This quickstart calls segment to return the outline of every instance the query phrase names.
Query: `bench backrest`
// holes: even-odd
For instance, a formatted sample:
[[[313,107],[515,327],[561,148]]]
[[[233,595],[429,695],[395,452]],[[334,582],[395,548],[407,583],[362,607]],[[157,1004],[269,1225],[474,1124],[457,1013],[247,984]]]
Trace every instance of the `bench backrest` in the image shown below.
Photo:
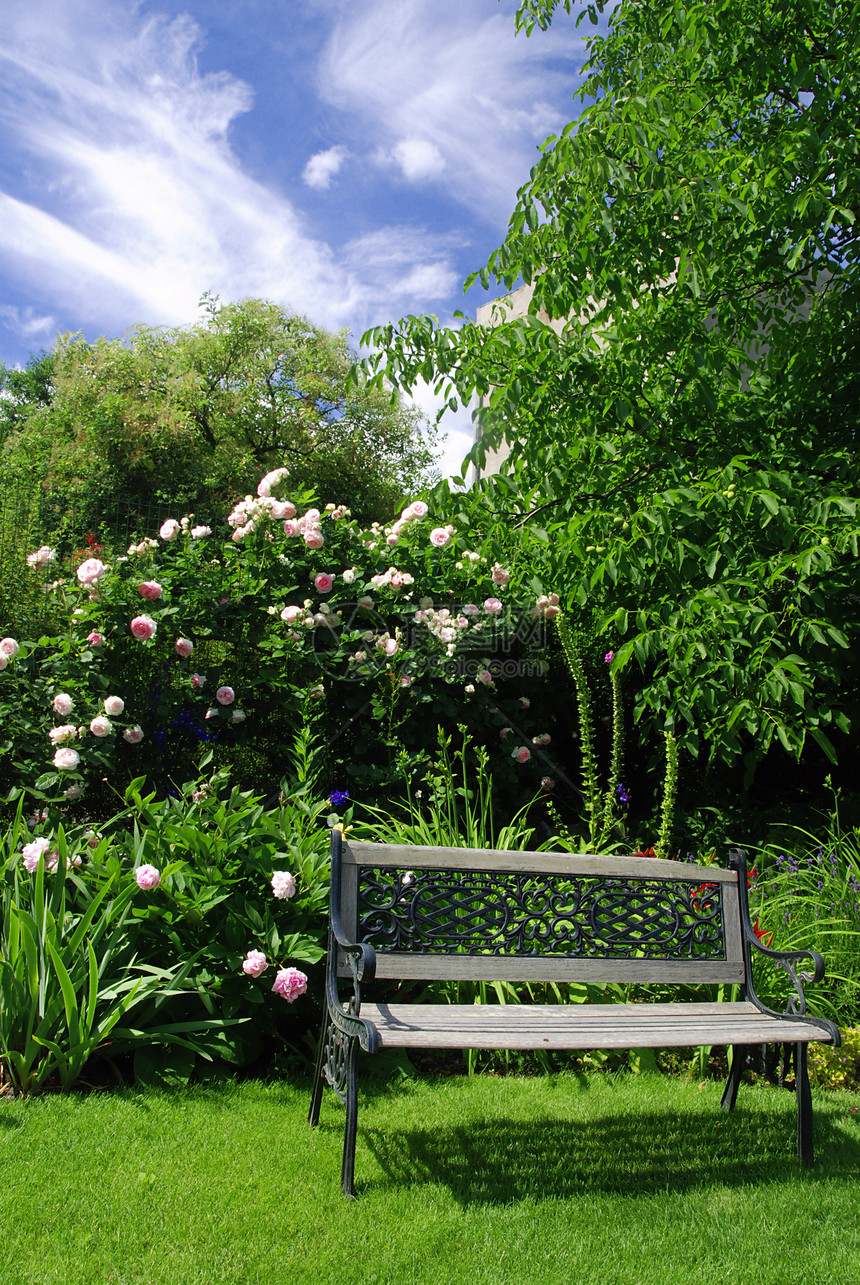
[[[332,898],[349,939],[372,944],[376,952],[376,977],[403,979],[470,979],[487,981],[741,983],[745,979],[737,871],[653,858],[421,847],[343,841],[340,860],[333,862]],[[338,974],[348,976],[348,966],[339,958]]]

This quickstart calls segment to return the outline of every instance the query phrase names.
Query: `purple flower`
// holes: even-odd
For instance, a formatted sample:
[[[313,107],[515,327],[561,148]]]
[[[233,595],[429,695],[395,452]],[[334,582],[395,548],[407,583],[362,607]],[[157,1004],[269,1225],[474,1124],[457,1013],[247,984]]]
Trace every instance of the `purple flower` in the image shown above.
[[[617,790],[618,797],[621,803],[625,804],[629,802],[629,794],[623,783],[619,783]]]
[[[346,803],[349,799],[349,790],[334,790],[327,796],[330,804],[334,807],[339,807]]]

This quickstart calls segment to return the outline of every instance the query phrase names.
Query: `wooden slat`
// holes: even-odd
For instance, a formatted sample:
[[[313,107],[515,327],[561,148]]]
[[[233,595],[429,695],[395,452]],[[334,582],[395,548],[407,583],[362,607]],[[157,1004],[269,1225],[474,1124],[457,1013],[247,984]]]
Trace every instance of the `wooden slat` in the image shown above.
[[[609,877],[627,877],[686,882],[737,883],[736,871],[655,858],[458,848],[391,845],[351,841],[343,846],[343,863],[377,867],[424,868],[540,873],[575,876],[590,875]]]
[[[830,1042],[830,1035],[809,1023],[768,1017],[744,1006],[736,1012],[687,1013],[689,1005],[660,1005],[660,1013],[649,1012],[658,1006],[619,1005],[615,1020],[607,1013],[614,1006],[568,1005],[553,1006],[362,1005],[361,1015],[378,1026],[383,1047],[553,1049],[624,1048],[696,1046],[702,1044],[749,1044],[769,1042]],[[735,1006],[715,1005],[711,1010],[729,1010]]]
[[[736,883],[724,885],[721,890],[723,905],[724,942],[727,961],[743,961],[743,955],[740,918],[740,909],[738,888]]]
[[[672,982],[680,984],[727,983],[742,983],[744,979],[743,961],[635,959],[585,959],[553,956],[537,957],[452,954],[386,953],[376,952],[376,977],[409,980],[468,980],[524,982],[590,982],[600,984],[612,982]],[[347,976],[348,970],[339,965],[338,975]]]

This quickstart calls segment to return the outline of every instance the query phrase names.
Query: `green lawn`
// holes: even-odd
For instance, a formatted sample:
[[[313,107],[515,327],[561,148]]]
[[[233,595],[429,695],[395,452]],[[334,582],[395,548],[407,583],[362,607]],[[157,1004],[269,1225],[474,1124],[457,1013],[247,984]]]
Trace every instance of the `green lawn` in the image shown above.
[[[309,1086],[301,1082],[118,1092],[0,1102],[0,1237],[3,1284],[280,1285],[532,1282],[664,1285],[670,1281],[759,1285],[846,1284],[860,1279],[860,1110],[860,1097],[832,1092],[815,1094],[817,1167],[803,1173],[794,1159],[795,1102],[789,1092],[744,1084],[734,1116],[719,1111],[720,1086],[653,1076],[564,1076],[527,1078],[473,1077],[374,1085],[360,1097],[356,1202],[345,1201],[339,1191],[341,1109],[329,1092],[316,1134],[304,1124]]]

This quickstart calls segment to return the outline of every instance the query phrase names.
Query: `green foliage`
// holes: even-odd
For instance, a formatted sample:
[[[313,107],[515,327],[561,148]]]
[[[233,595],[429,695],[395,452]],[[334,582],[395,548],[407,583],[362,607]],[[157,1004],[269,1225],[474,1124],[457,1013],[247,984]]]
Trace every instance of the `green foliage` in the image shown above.
[[[61,337],[52,355],[42,360],[51,368],[51,388],[16,387],[15,413],[10,418],[5,468],[23,468],[56,490],[75,511],[79,536],[98,527],[119,502],[146,506],[153,496],[211,516],[223,516],[225,503],[236,489],[248,490],[261,470],[287,464],[293,492],[309,487],[327,497],[337,492],[362,518],[378,517],[432,477],[434,435],[414,408],[350,376],[354,358],[344,333],[331,334],[271,303],[254,299],[226,305],[204,297],[204,316],[195,326],[170,330],[138,327],[123,340],[101,338],[91,345],[78,335]]]
[[[671,731],[687,754],[746,763],[749,778],[771,746],[800,757],[808,743],[833,762],[858,711],[856,611],[858,534],[856,426],[860,387],[860,265],[856,217],[860,202],[860,35],[855,4],[842,0],[620,1],[590,47],[580,116],[546,144],[512,215],[506,240],[477,276],[510,288],[522,280],[532,291],[527,317],[512,321],[503,305],[491,329],[465,321],[457,331],[438,328],[433,317],[408,318],[367,335],[381,350],[372,363],[398,388],[429,377],[449,399],[483,398],[474,462],[481,468],[491,446],[510,449],[503,476],[483,483],[526,539],[540,580],[609,634],[619,670],[639,669],[634,715],[656,733]],[[547,25],[557,6],[550,0],[530,0],[519,9],[519,26]]]
[[[818,1044],[810,1044],[808,1061],[811,1083],[822,1088],[846,1090],[855,1093],[860,1093],[860,1028],[841,1029],[842,1043],[840,1047]]]

